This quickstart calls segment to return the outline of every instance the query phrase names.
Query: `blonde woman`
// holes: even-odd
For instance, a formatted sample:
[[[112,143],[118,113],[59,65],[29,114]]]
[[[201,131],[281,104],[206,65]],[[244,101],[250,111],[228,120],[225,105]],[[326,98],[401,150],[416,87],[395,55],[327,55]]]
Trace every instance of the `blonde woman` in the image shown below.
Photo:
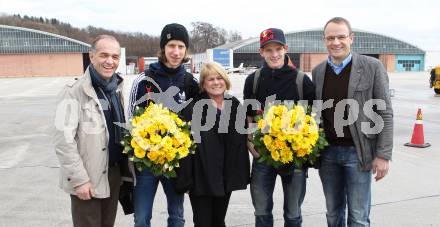
[[[237,117],[237,111],[241,104],[238,99],[232,96],[225,97],[225,92],[231,88],[231,83],[224,69],[218,63],[207,63],[202,66],[200,77],[200,85],[201,93],[198,100],[209,100],[201,112],[202,114],[201,120],[203,125],[209,117],[208,114],[215,113],[215,124],[210,130],[200,131],[201,141],[197,146],[196,154],[192,156],[192,169],[191,180],[192,184],[189,190],[189,195],[193,212],[193,219],[195,227],[210,226],[225,226],[225,218],[230,197],[232,191],[245,189],[249,183],[250,164],[246,146],[247,135],[238,133],[235,128],[235,121]],[[230,114],[227,130],[227,132],[219,132],[219,121],[222,114]],[[215,108],[216,111],[208,111],[208,108]]]

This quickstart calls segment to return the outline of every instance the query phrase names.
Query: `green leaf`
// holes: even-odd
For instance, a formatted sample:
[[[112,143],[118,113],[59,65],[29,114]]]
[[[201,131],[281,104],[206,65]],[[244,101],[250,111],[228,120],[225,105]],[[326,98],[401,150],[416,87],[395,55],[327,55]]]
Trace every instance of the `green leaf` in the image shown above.
[[[141,161],[143,161],[143,163],[145,166],[150,168],[152,165],[152,163],[149,159],[145,158]]]
[[[177,177],[177,173],[173,170],[168,172],[167,172],[165,176],[166,177],[169,179],[169,178],[173,178]]]
[[[257,115],[254,117],[254,121],[257,122],[262,119],[263,119],[263,116],[261,115]]]
[[[272,166],[276,168],[278,168],[283,164],[281,164],[277,162],[273,161]]]

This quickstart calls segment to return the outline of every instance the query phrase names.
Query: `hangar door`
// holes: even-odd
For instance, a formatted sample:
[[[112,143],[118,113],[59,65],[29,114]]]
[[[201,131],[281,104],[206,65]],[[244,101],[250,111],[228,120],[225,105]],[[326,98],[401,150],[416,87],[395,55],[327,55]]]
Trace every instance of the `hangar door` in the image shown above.
[[[424,59],[423,55],[396,55],[396,71],[400,72],[411,71],[423,71],[424,67]]]

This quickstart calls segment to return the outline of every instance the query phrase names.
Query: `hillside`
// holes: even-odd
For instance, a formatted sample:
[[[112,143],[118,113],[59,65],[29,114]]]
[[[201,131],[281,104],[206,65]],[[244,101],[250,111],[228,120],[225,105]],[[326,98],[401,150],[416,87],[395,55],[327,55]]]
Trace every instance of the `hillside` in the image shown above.
[[[77,28],[72,26],[68,23],[60,21],[54,18],[50,19],[41,17],[27,16],[18,15],[0,15],[0,24],[34,29],[64,36],[87,43],[91,43],[96,36],[102,34],[109,34],[115,36],[123,47],[126,47],[126,56],[156,56],[159,50],[159,36],[154,36],[138,32],[127,32],[115,31],[92,26],[88,26],[85,28]],[[236,31],[227,31],[221,27],[217,27],[207,22],[192,22],[189,32],[190,38],[190,52],[195,53],[204,52],[206,49],[215,47],[223,44],[227,42],[231,42],[242,39],[241,34]]]
[[[84,28],[77,28],[72,26],[68,23],[62,22],[56,19],[51,19],[40,17],[34,17],[15,15],[10,16],[0,16],[0,23],[5,25],[29,28],[52,33],[64,36],[84,42],[89,44],[98,34],[109,34],[115,36],[119,41],[121,45],[126,48],[126,56],[152,56],[156,55],[159,48],[159,37],[141,33],[132,33],[115,31],[91,26]]]

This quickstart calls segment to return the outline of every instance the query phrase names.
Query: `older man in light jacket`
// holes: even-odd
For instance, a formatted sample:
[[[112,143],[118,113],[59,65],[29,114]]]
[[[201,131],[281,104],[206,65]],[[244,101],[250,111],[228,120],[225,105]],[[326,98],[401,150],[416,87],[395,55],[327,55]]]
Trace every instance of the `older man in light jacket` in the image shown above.
[[[120,144],[123,129],[116,123],[125,123],[123,110],[122,95],[122,78],[115,73],[120,61],[120,44],[113,36],[105,35],[100,35],[93,41],[89,55],[91,63],[82,77],[64,88],[59,96],[55,120],[56,131],[54,137],[55,150],[60,163],[60,187],[71,195],[72,220],[75,227],[80,226],[113,226],[116,215],[121,180],[120,165],[125,158],[122,152],[123,148]]]

